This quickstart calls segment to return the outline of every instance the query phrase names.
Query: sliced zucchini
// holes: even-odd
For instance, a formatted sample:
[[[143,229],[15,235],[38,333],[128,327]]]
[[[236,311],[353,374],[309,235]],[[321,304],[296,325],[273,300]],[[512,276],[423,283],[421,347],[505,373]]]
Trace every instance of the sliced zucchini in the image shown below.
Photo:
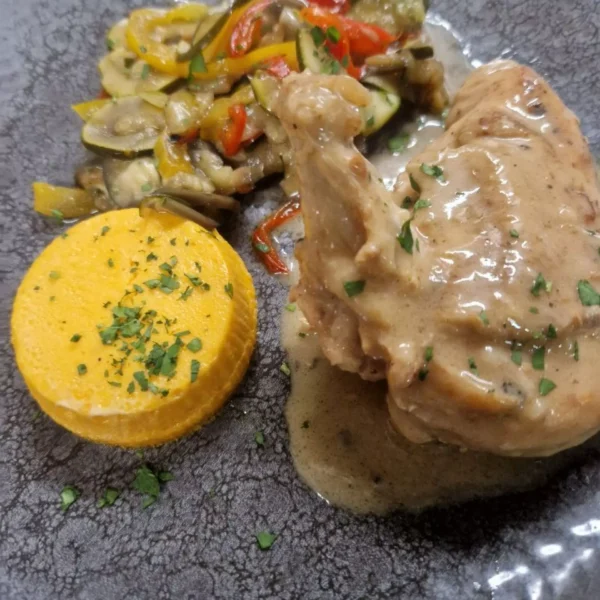
[[[229,11],[220,11],[208,15],[204,20],[200,22],[194,34],[189,48],[184,52],[178,52],[176,58],[177,62],[187,62],[191,60],[213,40],[223,27],[229,18]]]
[[[144,157],[133,160],[106,159],[103,164],[104,181],[110,197],[114,204],[121,208],[138,206],[144,197],[149,195],[160,186],[160,178],[153,159],[149,157]]]
[[[101,74],[101,83],[104,90],[114,97],[130,96],[146,92],[154,92],[169,89],[178,81],[177,77],[160,73],[154,70],[143,60],[138,60],[136,55],[124,48],[118,48],[101,59],[98,66]]]
[[[297,34],[296,39],[296,47],[299,64],[301,70],[308,70],[315,74],[321,73],[328,58],[323,48],[318,48],[309,29],[300,29]]]
[[[263,71],[257,71],[250,79],[250,83],[257,101],[265,110],[272,112],[272,107],[279,93],[281,84],[279,79]]]
[[[378,131],[394,116],[401,106],[401,100],[400,89],[396,79],[392,77],[378,76],[367,77],[363,82],[369,91],[371,98],[371,102],[369,106],[360,109],[364,120],[363,135],[368,136]]]
[[[87,148],[101,154],[105,153],[123,157],[132,157],[139,154],[152,151],[159,135],[165,126],[164,111],[144,101],[141,97],[134,96],[116,99],[94,113],[85,124],[82,130],[82,141]]]

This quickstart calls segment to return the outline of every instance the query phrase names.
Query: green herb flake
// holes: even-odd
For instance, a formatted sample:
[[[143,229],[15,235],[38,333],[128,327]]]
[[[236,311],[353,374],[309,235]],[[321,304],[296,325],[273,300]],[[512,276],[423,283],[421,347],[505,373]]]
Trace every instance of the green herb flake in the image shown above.
[[[429,176],[433,177],[439,181],[443,182],[445,181],[443,169],[436,165],[429,165],[422,162],[420,169],[423,173]]]
[[[202,348],[202,343],[200,339],[196,337],[191,340],[186,346],[188,350],[195,353],[201,350]]]
[[[224,286],[224,290],[227,295],[232,299],[233,299],[234,293],[233,284],[230,282]]]
[[[322,30],[318,27],[314,26],[310,31],[310,34],[314,43],[316,47],[322,46],[325,41],[325,35]]]
[[[404,152],[408,148],[411,138],[410,134],[400,134],[400,135],[393,137],[389,139],[387,144],[390,151],[395,154]]]
[[[519,349],[513,349],[511,353],[511,361],[516,365],[520,367],[522,364],[522,351]]]
[[[555,383],[551,380],[546,378],[541,378],[539,384],[539,392],[541,396],[546,396],[551,392],[557,387]]]
[[[573,345],[573,357],[575,361],[579,361],[579,345],[577,341],[575,341]]]
[[[420,185],[418,183],[411,173],[410,175],[409,173],[409,180],[411,187],[415,192],[420,193],[421,191]]]
[[[256,243],[255,242],[254,247],[258,252],[265,253],[263,254],[269,253],[270,249],[269,246],[263,243]]]
[[[533,306],[529,308],[529,312],[533,314],[539,314],[539,309],[536,307]]]
[[[326,31],[326,35],[328,40],[335,44],[339,42],[341,36],[339,31],[336,27],[332,26],[329,26]]]
[[[102,496],[98,499],[97,506],[99,508],[103,508],[108,506],[112,506],[120,496],[120,491],[114,488],[108,487],[104,492]]]
[[[577,285],[578,293],[581,303],[585,306],[589,306],[600,305],[600,295],[594,288],[587,280],[580,280]]]
[[[106,46],[109,51],[112,51],[115,47],[115,43],[112,39],[108,38],[106,40]]]
[[[154,289],[159,287],[161,283],[159,279],[153,279],[144,282],[144,285],[151,289]]]
[[[546,281],[542,273],[538,273],[535,280],[530,289],[531,293],[536,297],[539,297],[542,291],[550,292],[552,288],[552,283]]]
[[[138,284],[134,284],[133,286],[134,290],[138,293],[142,293],[144,292],[143,288],[139,285]]]
[[[133,394],[135,390],[135,385],[134,381],[132,381],[128,384],[127,388],[127,391],[129,394]]]
[[[158,260],[158,256],[152,252],[147,255],[146,260],[148,262]]]
[[[104,236],[110,231],[110,227],[106,225],[101,228],[100,236]]]
[[[86,365],[82,363],[77,366],[77,371],[79,375],[83,375],[87,373],[87,367]]]
[[[290,368],[286,362],[283,362],[280,367],[280,371],[285,375],[289,377],[291,375],[291,371]]]
[[[51,217],[60,225],[63,224],[64,219],[64,215],[60,210],[56,209],[52,209],[50,212]]]
[[[189,286],[187,286],[184,292],[180,295],[179,300],[183,300],[186,301],[191,295],[193,291],[193,288]]]
[[[543,346],[534,349],[532,355],[532,365],[535,370],[544,370],[545,366],[545,347]]]
[[[200,362],[194,359],[191,361],[190,376],[190,380],[192,383],[196,381],[199,372],[200,366]]]
[[[356,296],[360,294],[364,291],[366,283],[364,280],[357,280],[355,281],[348,281],[343,283],[343,287],[348,297],[352,297]]]
[[[264,437],[264,433],[261,431],[257,431],[255,434],[255,441],[258,446],[264,446],[265,439]]]
[[[150,67],[147,63],[143,65],[140,76],[142,80],[144,80],[148,79],[150,72]]]
[[[142,185],[141,186],[141,190],[144,194],[145,193],[152,191],[153,188],[152,183],[148,182],[146,182]]]
[[[418,374],[418,379],[421,381],[425,381],[428,375],[429,371],[430,370],[426,367],[423,367],[419,369]]]
[[[61,276],[59,272],[55,271],[50,271],[49,276],[50,279],[55,280],[59,279]]]
[[[431,203],[429,200],[423,199],[418,199],[415,204],[414,207],[415,214],[418,210],[426,208],[431,207]]]
[[[488,326],[489,324],[489,319],[487,314],[485,310],[483,310],[479,313],[479,317],[482,322],[485,325],[483,326]]]
[[[515,229],[511,229],[509,232],[510,236],[513,238],[519,238],[519,232]]]
[[[264,551],[269,550],[277,538],[277,535],[270,533],[266,531],[262,531],[257,533],[255,537],[259,548]]]
[[[118,388],[122,387],[122,384],[120,383],[121,382],[111,381],[106,382],[113,387],[117,387]]]
[[[424,354],[424,358],[426,362],[430,362],[433,358],[434,355],[434,351],[433,346],[426,346]]]
[[[190,61],[189,72],[189,76],[192,77],[196,73],[206,73],[207,69],[204,57],[200,50],[197,55]]]
[[[366,126],[369,128],[373,127],[375,124],[375,118],[372,114],[366,121]]]
[[[140,387],[141,391],[147,391],[149,387],[149,383],[147,378],[144,372],[142,371],[138,371],[132,374],[134,378],[137,382]]]
[[[154,237],[150,236],[148,236],[146,242],[147,240],[147,244],[151,244],[155,239]]]
[[[557,332],[556,327],[552,324],[550,324],[547,329],[546,336],[549,339],[553,339],[557,338]]]
[[[155,502],[160,493],[160,483],[156,474],[149,466],[145,465],[137,469],[135,478],[132,484],[132,487],[139,492],[146,496],[143,503],[143,508],[146,508]]]
[[[474,359],[475,358],[469,357],[468,360],[469,369],[473,374],[478,375],[478,371],[476,363]]]
[[[82,336],[80,334],[76,333],[75,335],[74,333],[70,339],[70,341],[75,343],[79,341],[80,340]]]
[[[292,313],[296,311],[297,307],[295,303],[290,303],[285,306],[285,310]]]
[[[61,504],[60,507],[63,512],[66,512],[70,507],[78,499],[80,495],[80,491],[74,486],[69,485],[64,487],[60,493]]]
[[[308,429],[310,425],[310,422],[307,420],[306,420],[302,423],[301,428],[304,429]]]
[[[115,267],[114,266],[114,262],[112,258],[109,258],[107,262],[108,266],[111,268]]]
[[[160,290],[167,294],[169,294],[180,287],[180,283],[172,277],[165,275],[160,275]]]
[[[400,232],[397,237],[398,241],[403,249],[409,254],[413,255],[413,249],[414,241],[411,229],[411,218],[403,224]]]

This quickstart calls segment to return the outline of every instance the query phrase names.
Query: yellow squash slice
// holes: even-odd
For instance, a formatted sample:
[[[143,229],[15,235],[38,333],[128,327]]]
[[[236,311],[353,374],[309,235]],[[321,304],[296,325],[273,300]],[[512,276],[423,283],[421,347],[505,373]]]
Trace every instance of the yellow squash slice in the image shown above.
[[[100,214],[72,227],[65,237],[57,238],[40,254],[24,278],[16,296],[12,318],[12,340],[19,368],[33,397],[51,418],[76,434],[101,443],[137,447],[167,442],[198,427],[216,413],[239,383],[247,368],[256,338],[256,301],[252,280],[239,256],[218,233],[206,231],[197,225],[166,213],[140,218],[137,208]]]

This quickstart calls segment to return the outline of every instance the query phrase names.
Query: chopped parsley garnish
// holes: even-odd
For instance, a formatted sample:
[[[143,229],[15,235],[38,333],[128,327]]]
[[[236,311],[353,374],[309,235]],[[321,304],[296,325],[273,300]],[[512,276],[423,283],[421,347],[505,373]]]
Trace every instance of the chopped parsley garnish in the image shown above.
[[[424,358],[426,362],[430,362],[433,358],[434,355],[433,350],[433,346],[426,346],[424,354]]]
[[[578,293],[581,303],[585,306],[589,306],[600,305],[600,295],[594,288],[587,280],[580,280],[577,285]]]
[[[149,383],[147,378],[144,372],[142,371],[138,371],[134,373],[133,372],[133,376],[135,380],[136,380],[142,391],[147,391],[149,386]]]
[[[413,204],[413,200],[410,196],[406,196],[403,201],[401,206],[405,209],[409,209],[412,208]]]
[[[134,393],[135,389],[135,385],[134,381],[132,381],[128,384],[127,388],[127,392],[130,394]]]
[[[159,287],[161,282],[157,279],[153,279],[144,282],[144,285],[151,289],[154,289]]]
[[[270,249],[269,246],[263,243],[254,243],[254,248],[258,251],[262,253],[269,253]]]
[[[297,308],[296,304],[294,303],[290,303],[286,305],[285,308],[288,312],[295,312]]]
[[[256,534],[256,540],[258,545],[261,550],[269,550],[277,538],[275,534],[270,533],[266,531],[263,531]]]
[[[192,359],[191,364],[190,376],[190,380],[192,383],[196,381],[199,372],[200,366],[200,362],[194,359]]]
[[[147,244],[151,244],[155,239],[154,237],[150,236],[148,236],[147,239]]]
[[[146,258],[147,262],[158,260],[158,256],[152,252],[148,254]]]
[[[289,377],[291,375],[291,371],[290,368],[286,362],[283,362],[280,367],[280,371],[285,375]]]
[[[197,55],[190,61],[189,72],[189,76],[193,76],[195,72],[196,73],[206,73],[207,69],[204,57],[200,50]]]
[[[139,285],[138,284],[134,284],[133,286],[134,290],[138,293],[142,293],[144,292],[143,288]]]
[[[141,191],[145,193],[149,192],[151,191],[153,187],[151,183],[149,182],[145,182],[141,187]]]
[[[545,366],[545,347],[543,346],[534,349],[532,355],[532,365],[535,370],[544,370]]]
[[[328,40],[330,40],[333,44],[338,43],[340,39],[340,34],[339,30],[335,27],[333,26],[329,26],[326,31],[326,35]]]
[[[529,312],[533,314],[539,314],[539,309],[536,307],[533,306],[529,308]]]
[[[79,341],[80,340],[82,336],[79,334],[73,334],[71,338],[70,337],[70,341],[75,343]]]
[[[547,329],[546,337],[549,339],[555,339],[557,336],[557,331],[554,325],[550,324]]]
[[[512,238],[519,238],[519,232],[515,229],[511,229],[509,233]]]
[[[304,429],[308,429],[310,425],[309,421],[307,420],[306,420],[302,423],[301,428]]]
[[[200,278],[186,273],[185,275],[194,286],[198,286],[202,285],[202,281]]]
[[[409,176],[409,181],[412,188],[415,192],[420,193],[421,191],[420,185],[418,183],[410,173]]]
[[[97,503],[97,508],[103,508],[107,506],[112,506],[116,501],[120,495],[120,491],[114,488],[107,487],[103,494],[99,499]]]
[[[59,279],[60,277],[60,273],[56,271],[50,271],[49,276],[50,279],[55,280]]]
[[[421,209],[427,208],[431,206],[431,202],[429,200],[423,199],[418,199],[414,205],[414,212],[416,212]]]
[[[108,266],[111,268],[115,267],[114,266],[114,262],[112,258],[109,258],[107,262]]]
[[[357,280],[355,281],[348,281],[343,283],[344,289],[348,297],[353,297],[363,292],[366,284],[365,280]]]
[[[411,218],[403,224],[400,232],[397,237],[398,241],[403,249],[408,253],[412,255],[413,253],[413,249],[414,241],[411,229]]]
[[[476,375],[478,375],[478,371],[476,363],[474,359],[475,358],[469,357],[468,359],[468,363],[470,371]]]
[[[158,474],[147,465],[144,465],[136,470],[136,476],[133,482],[132,487],[145,496],[142,506],[144,509],[153,504],[157,500],[161,490]]]
[[[82,363],[77,366],[77,371],[79,375],[83,375],[87,373],[87,366],[84,364]]]
[[[50,211],[52,218],[56,220],[58,224],[62,224],[64,220],[64,215],[60,210],[56,209],[53,209]]]
[[[193,291],[193,288],[189,286],[187,286],[184,292],[180,295],[179,300],[183,300],[185,301],[189,298]]]
[[[177,280],[170,276],[164,275],[160,275],[160,290],[165,293],[169,294],[180,287],[180,283]]]
[[[479,317],[484,325],[487,326],[489,325],[489,319],[487,314],[485,310],[483,310],[479,313]]]
[[[421,381],[425,381],[426,377],[427,378],[429,371],[427,367],[423,367],[419,369],[418,374],[418,379]]]
[[[579,345],[577,341],[575,341],[573,345],[573,357],[575,361],[579,361]]]
[[[146,53],[147,51],[146,47],[142,45],[140,47],[140,52],[142,53]]]
[[[111,51],[115,48],[115,43],[112,39],[108,38],[106,40],[106,45],[108,50]]]
[[[258,446],[264,446],[265,439],[264,437],[264,433],[261,431],[257,431],[255,434],[255,441]]]
[[[388,140],[388,147],[391,152],[396,153],[400,153],[406,150],[411,139],[409,134],[400,134],[400,135],[393,137]]]
[[[172,238],[170,241],[170,243],[172,246],[176,246],[176,238]]]
[[[202,343],[200,339],[196,337],[191,340],[186,346],[188,350],[195,353],[201,350],[202,348]]]
[[[372,114],[366,121],[366,126],[369,127],[369,128],[374,126],[375,122],[375,118]]]
[[[112,381],[108,381],[107,383],[112,386],[115,387],[119,388],[123,386],[122,385],[120,382]]]
[[[229,283],[228,283],[224,286],[224,290],[225,292],[229,297],[233,299],[234,294],[233,285],[230,281]]]
[[[172,274],[172,268],[171,264],[164,262],[159,267],[159,269],[164,271],[168,273],[168,274]]]
[[[110,231],[110,227],[106,225],[101,228],[100,236],[104,236]]]
[[[539,297],[541,291],[545,291],[549,294],[552,288],[552,282],[547,282],[544,277],[542,273],[539,273],[534,281],[533,285],[530,289],[531,293],[536,297]]]
[[[520,366],[522,365],[522,350],[518,348],[514,348],[511,353],[511,360],[515,365]]]
[[[80,491],[74,486],[69,485],[64,487],[60,493],[61,505],[61,511],[66,512],[73,503],[78,499],[80,495]]]
[[[422,162],[420,169],[423,173],[429,176],[433,177],[442,182],[445,181],[443,169],[436,165],[429,165]]]
[[[310,34],[314,43],[317,47],[321,46],[325,41],[325,35],[322,30],[318,27],[314,26],[310,31]]]
[[[541,396],[546,396],[551,392],[557,387],[555,383],[551,380],[546,378],[541,378],[539,384],[539,392]]]
[[[144,64],[142,68],[140,76],[142,80],[146,80],[149,76],[150,72],[150,67],[148,64]]]

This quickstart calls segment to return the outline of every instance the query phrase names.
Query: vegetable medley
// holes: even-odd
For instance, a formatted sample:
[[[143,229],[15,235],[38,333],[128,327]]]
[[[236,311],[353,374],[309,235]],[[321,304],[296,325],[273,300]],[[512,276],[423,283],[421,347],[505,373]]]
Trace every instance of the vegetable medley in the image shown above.
[[[270,240],[270,231],[299,211],[298,197],[287,136],[271,109],[282,79],[296,71],[352,76],[368,87],[372,104],[363,109],[363,136],[369,136],[383,127],[399,109],[403,100],[434,112],[442,112],[448,100],[443,87],[444,71],[421,32],[425,11],[423,0],[236,0],[230,9],[187,3],[168,10],[149,8],[136,10],[109,30],[106,41],[108,52],[99,62],[102,90],[99,98],[72,106],[84,122],[81,137],[84,145],[98,157],[76,170],[76,188],[60,188],[43,183],[34,184],[35,207],[38,212],[60,218],[78,218],[99,210],[136,206],[179,214],[208,228],[218,227],[225,212],[239,209],[237,196],[251,191],[259,181],[276,174],[282,175],[281,185],[290,202],[259,227],[253,239],[255,249],[271,273],[286,273],[286,266],[277,255]]]

